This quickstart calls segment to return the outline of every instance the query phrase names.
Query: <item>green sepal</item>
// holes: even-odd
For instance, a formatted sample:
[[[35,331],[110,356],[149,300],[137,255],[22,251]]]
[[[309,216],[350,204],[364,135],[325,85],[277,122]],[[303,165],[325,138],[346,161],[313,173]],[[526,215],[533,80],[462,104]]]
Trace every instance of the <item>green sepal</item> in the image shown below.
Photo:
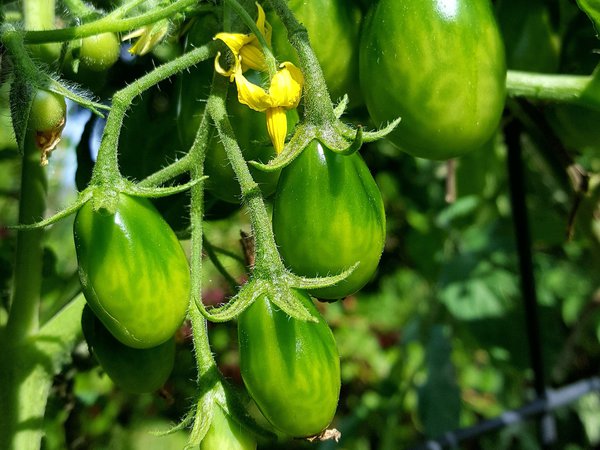
[[[256,299],[266,291],[266,283],[259,280],[251,280],[241,288],[239,292],[231,299],[225,305],[207,310],[202,303],[200,299],[196,299],[196,305],[204,317],[211,322],[224,322],[229,321],[236,317],[252,304]]]
[[[82,88],[76,85],[72,85],[70,86],[63,81],[52,78],[50,75],[44,74],[43,77],[46,82],[46,89],[50,91],[63,96],[69,99],[83,107],[88,109],[98,116],[104,119],[104,114],[99,110],[110,110],[110,107],[91,100],[92,95]]]
[[[293,274],[288,274],[287,276],[288,284],[293,287],[298,289],[309,290],[330,287],[348,278],[356,269],[360,265],[360,261],[337,275],[316,278],[304,277]]]
[[[26,79],[20,71],[14,71],[13,74],[14,77],[11,84],[9,96],[12,123],[18,149],[21,156],[24,154],[24,148],[28,121],[32,106],[35,90],[31,83]]]
[[[6,227],[9,229],[22,230],[29,230],[43,228],[59,221],[78,211],[85,203],[91,199],[93,194],[91,189],[86,189],[80,193],[76,201],[54,215],[48,218],[38,222],[30,224],[24,224]]]
[[[149,198],[160,198],[180,193],[190,189],[192,187],[198,183],[207,179],[207,176],[203,176],[180,185],[168,187],[144,187],[137,185],[129,186],[123,189],[123,192],[133,196]]]

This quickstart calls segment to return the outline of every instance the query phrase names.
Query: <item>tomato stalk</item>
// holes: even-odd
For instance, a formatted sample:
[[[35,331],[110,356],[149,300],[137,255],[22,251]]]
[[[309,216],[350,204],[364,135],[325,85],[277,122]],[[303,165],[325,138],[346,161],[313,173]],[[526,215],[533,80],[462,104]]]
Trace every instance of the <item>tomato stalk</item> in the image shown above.
[[[127,110],[137,95],[166,79],[192,66],[213,56],[215,52],[215,44],[211,42],[195,49],[169,62],[162,65],[114,94],[111,110],[108,116],[101,142],[95,167],[92,175],[91,184],[96,185],[111,186],[122,190],[124,182],[121,177],[118,166],[118,155],[117,151],[121,126]],[[104,199],[100,199],[100,207],[110,207],[110,200],[113,196],[107,195]]]
[[[25,42],[29,44],[49,42],[62,42],[108,32],[123,32],[138,28],[171,17],[187,8],[195,5],[198,0],[179,0],[164,8],[155,9],[135,17],[127,18],[119,18],[125,11],[118,9],[100,19],[77,26],[60,29],[49,30],[45,31],[27,31],[23,33]],[[129,6],[124,4],[124,8]]]
[[[224,77],[218,77],[213,84],[213,92],[207,103],[207,109],[218,130],[219,136],[225,148],[230,163],[239,182],[244,203],[248,206],[253,233],[256,245],[256,250],[254,272],[255,276],[270,279],[281,276],[285,270],[276,246],[269,217],[259,186],[253,179],[236,139],[227,115],[225,104],[228,82]]]
[[[583,93],[593,80],[593,76],[545,74],[525,72],[509,70],[507,74],[507,85],[508,95],[514,97],[525,97],[540,100],[546,100],[564,102],[576,102],[581,99]]]

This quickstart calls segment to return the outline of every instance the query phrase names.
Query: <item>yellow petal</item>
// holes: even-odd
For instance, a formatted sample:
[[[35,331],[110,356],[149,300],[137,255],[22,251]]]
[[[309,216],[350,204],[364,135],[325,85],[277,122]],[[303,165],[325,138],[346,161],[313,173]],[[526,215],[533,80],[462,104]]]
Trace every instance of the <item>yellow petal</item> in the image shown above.
[[[280,70],[273,76],[269,90],[270,95],[273,99],[273,104],[279,106],[289,109],[297,107],[301,96],[304,80],[302,73],[296,66],[289,62],[285,62],[280,65]]]
[[[223,69],[220,63],[221,52],[217,52],[217,54],[214,61],[214,67],[217,73],[218,73],[223,76],[226,76],[230,78],[230,81],[233,81],[235,70],[235,65],[228,70]],[[236,59],[236,61],[236,66],[238,63]]]
[[[243,46],[251,42],[254,37],[251,35],[247,35],[239,33],[229,33],[221,32],[214,36],[213,40],[220,40],[224,42],[231,51],[237,58]]]
[[[266,16],[264,11],[261,5],[257,1],[256,4],[258,11],[258,15],[256,23],[257,27],[262,35],[266,38],[265,39],[270,47],[271,43],[272,27],[266,20]]]
[[[242,73],[241,65],[237,65],[234,77],[235,77],[236,86],[238,91],[238,101],[243,104],[244,104],[257,111],[261,112],[266,110],[272,106],[271,96],[259,86],[248,81]]]
[[[267,129],[272,142],[277,154],[281,153],[285,144],[285,139],[287,132],[287,119],[285,109],[281,107],[274,107],[266,110]]]
[[[244,72],[248,69],[252,69],[260,71],[266,71],[266,66],[264,54],[260,46],[256,40],[250,44],[244,46],[240,51],[240,56],[242,60],[242,69]]]

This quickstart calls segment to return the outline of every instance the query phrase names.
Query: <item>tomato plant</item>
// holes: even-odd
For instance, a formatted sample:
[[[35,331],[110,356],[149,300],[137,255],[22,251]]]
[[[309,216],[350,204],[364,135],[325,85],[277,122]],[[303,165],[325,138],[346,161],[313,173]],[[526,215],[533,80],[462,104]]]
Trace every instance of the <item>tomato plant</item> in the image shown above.
[[[90,349],[97,359],[102,368],[117,385],[128,392],[138,393],[152,392],[162,387],[172,371],[175,357],[175,344],[174,337],[155,347],[141,349],[129,347],[117,340],[95,316],[90,307],[85,306],[82,316],[82,328],[84,336]]]
[[[597,367],[600,363],[598,290],[600,269],[600,170],[599,143],[600,83],[597,51],[600,8],[594,0],[311,0],[160,0],[22,0],[0,4],[0,449],[128,448],[262,449],[333,448],[355,450],[463,446],[492,450],[535,447],[538,441],[573,450],[600,447]],[[543,427],[523,426],[490,430],[504,423],[496,417],[516,416],[516,424],[543,408]]]
[[[294,162],[283,171],[274,202],[273,225],[276,241],[284,261],[295,273],[311,276],[340,273],[359,263],[347,279],[334,286],[314,290],[311,294],[324,299],[338,299],[354,293],[367,283],[375,271],[382,252],[385,238],[385,216],[380,192],[366,165],[358,154],[347,156],[336,154],[315,140],[303,152]]]
[[[443,2],[414,0],[406,2],[382,0],[374,6],[364,26],[361,37],[360,68],[361,85],[369,112],[375,123],[380,124],[401,117],[402,121],[389,137],[392,142],[414,156],[435,159],[446,159],[464,154],[483,146],[492,136],[497,128],[504,105],[506,69],[503,44],[490,3],[484,0]]]
[[[136,348],[152,348],[170,339],[183,321],[187,310],[190,285],[187,259],[175,235],[148,200],[119,194],[115,212],[94,211],[92,204],[88,202],[78,211],[74,225],[74,234],[81,282],[86,299],[94,312],[112,334],[125,345]]]
[[[304,437],[318,434],[331,423],[337,406],[340,387],[340,370],[336,344],[331,331],[312,303],[308,295],[300,291],[293,291],[295,296],[317,318],[318,322],[303,322],[289,319],[287,315],[274,307],[266,296],[259,298],[244,312],[239,316],[238,327],[240,354],[240,366],[244,383],[263,414],[273,426],[285,434],[296,437]]]

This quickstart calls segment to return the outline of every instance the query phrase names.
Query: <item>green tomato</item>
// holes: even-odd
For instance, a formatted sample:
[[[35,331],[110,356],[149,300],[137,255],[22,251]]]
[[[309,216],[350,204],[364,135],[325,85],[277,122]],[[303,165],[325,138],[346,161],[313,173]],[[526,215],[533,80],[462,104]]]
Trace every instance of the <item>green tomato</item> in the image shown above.
[[[90,307],[86,306],[83,311],[82,318],[82,330],[88,345],[105,372],[121,389],[136,394],[155,391],[161,388],[167,380],[174,366],[175,354],[175,340],[172,338],[155,347],[144,349],[138,349],[127,346],[118,341],[95,316]]]
[[[313,0],[309,2],[302,0],[289,0],[288,5],[299,21],[307,28],[311,45],[320,63],[332,99],[336,100],[348,94],[351,108],[363,103],[361,92],[358,85],[358,60],[359,34],[362,14],[359,7],[345,0]],[[276,57],[281,61],[290,61],[298,66],[298,58],[295,50],[288,41],[287,31],[278,17],[274,14],[269,14],[269,21],[272,25],[272,46]]]
[[[44,132],[51,131],[63,126],[66,118],[66,103],[63,96],[53,92],[39,89],[35,92],[31,106],[28,121],[28,130],[35,132]]]
[[[385,125],[388,121],[401,117],[402,121],[388,137],[391,142],[414,156],[440,160],[458,156],[479,148],[489,140],[497,128],[504,107],[506,69],[503,45],[489,0],[460,0],[448,1],[426,0],[380,0],[370,12],[363,29],[360,51],[360,81],[369,113],[377,125]]]
[[[113,66],[119,58],[120,54],[120,43],[118,37],[113,33],[108,32],[87,37],[82,39],[79,51],[80,64],[87,70],[95,72],[103,72]]]
[[[147,199],[132,197],[121,193],[118,197],[118,204],[114,215],[102,210],[94,211],[91,200],[78,211],[74,224],[74,236],[79,267],[79,275],[85,297],[92,310],[115,337],[124,344],[136,348],[149,348],[157,346],[171,338],[184,320],[189,300],[190,282],[188,263],[182,248],[173,231]]]
[[[213,408],[213,415],[211,424],[207,432],[200,445],[200,450],[255,450],[257,445],[256,441],[250,432],[245,429],[230,416],[224,412],[221,407],[215,404]]]
[[[264,294],[238,317],[238,328],[240,352],[240,365],[243,381],[250,394],[265,417],[275,428],[288,435],[295,437],[306,437],[318,434],[330,424],[335,414],[341,385],[339,359],[335,341],[332,332],[306,293],[299,291],[292,292],[317,319],[317,323],[299,321],[291,318],[272,304]]]
[[[348,156],[336,154],[314,140],[282,173],[274,201],[273,218],[273,229],[280,253],[286,265],[296,274],[314,277],[338,274],[354,265],[360,263],[349,277],[336,285],[311,291],[315,297],[326,299],[338,299],[354,293],[365,285],[375,272],[383,249],[385,238],[385,216],[383,203],[380,192],[366,165],[358,153]]]

